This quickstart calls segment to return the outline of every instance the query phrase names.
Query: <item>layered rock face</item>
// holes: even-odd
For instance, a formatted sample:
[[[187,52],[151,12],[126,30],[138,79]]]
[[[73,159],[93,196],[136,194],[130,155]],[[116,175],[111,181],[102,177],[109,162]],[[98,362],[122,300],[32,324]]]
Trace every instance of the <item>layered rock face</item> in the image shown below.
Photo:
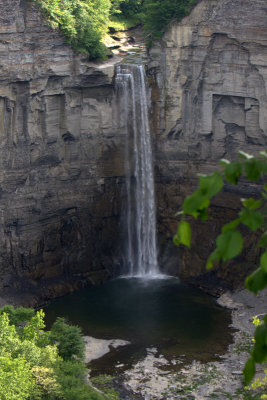
[[[114,266],[114,255],[119,236],[118,219],[124,172],[124,150],[123,139],[115,126],[114,93],[112,82],[114,68],[102,64],[99,68],[74,53],[63,37],[44,22],[36,5],[30,1],[18,0],[0,0],[0,7],[0,217],[1,221],[0,230],[0,285],[3,292],[18,296],[20,292],[31,293],[31,298],[24,297],[24,302],[34,302],[35,297],[41,299],[61,295],[85,283],[101,281],[116,274]]]
[[[173,23],[163,39],[161,46],[154,47],[150,52],[152,60],[148,72],[151,76],[154,111],[154,126],[156,133],[156,173],[160,236],[171,238],[177,227],[177,221],[174,215],[181,205],[183,198],[192,192],[196,184],[196,173],[208,173],[214,170],[221,158],[234,159],[239,149],[255,155],[266,146],[267,130],[267,10],[266,0],[203,0],[198,3],[189,16],[185,18],[179,23]],[[165,242],[163,246],[163,253],[169,254],[170,248],[175,258],[180,258],[180,276],[198,276],[204,273],[205,260],[214,247],[215,237],[220,230],[220,226],[234,216],[239,206],[240,194],[248,196],[258,191],[257,185],[247,185],[244,181],[237,190],[227,187],[223,195],[214,199],[212,211],[212,219],[205,224],[194,223],[194,243],[191,251],[175,250],[171,244],[167,251]],[[246,249],[232,267],[228,265],[219,269],[215,275],[229,283],[239,279],[255,262],[255,239],[250,236],[249,232],[244,232],[246,236]]]
[[[114,66],[104,63],[94,65],[75,53],[60,34],[43,21],[37,6],[29,0],[0,0],[0,238],[0,288],[3,295],[20,296],[18,302],[32,303],[63,294],[90,282],[100,282],[118,273],[121,238],[120,218],[125,196],[124,179],[124,135],[117,127],[113,79]],[[195,223],[192,251],[175,248],[171,241],[177,225],[176,212],[187,194],[191,193],[196,184],[196,172],[212,172],[220,158],[233,158],[239,148],[255,155],[266,146],[267,126],[267,8],[264,0],[202,0],[187,18],[178,23],[173,23],[160,46],[151,50],[148,74],[151,79],[155,154],[155,168],[158,226],[161,247],[160,262],[165,270],[183,277],[194,276],[199,280],[203,274],[206,257],[212,250],[221,225],[234,216],[239,205],[240,195],[252,195],[258,192],[258,186],[243,183],[236,191],[227,186],[223,195],[214,200],[211,219],[205,224]],[[246,231],[246,248],[235,264],[222,267],[211,277],[204,274],[204,281],[233,283],[241,278],[256,260],[255,239]]]

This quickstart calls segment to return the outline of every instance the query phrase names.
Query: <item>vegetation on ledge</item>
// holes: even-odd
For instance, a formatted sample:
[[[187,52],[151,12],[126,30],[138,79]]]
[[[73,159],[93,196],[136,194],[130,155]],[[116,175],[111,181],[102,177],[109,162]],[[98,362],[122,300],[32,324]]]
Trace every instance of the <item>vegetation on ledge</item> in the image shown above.
[[[87,53],[90,59],[101,59],[105,58],[106,51],[102,40],[103,36],[107,33],[111,4],[109,0],[32,0],[40,5],[41,10],[53,27],[58,27],[65,36],[71,45],[78,51]]]
[[[40,6],[42,12],[54,28],[59,28],[66,37],[68,41],[77,51],[84,52],[88,55],[89,59],[106,59],[106,49],[103,43],[103,39],[108,32],[108,28],[119,29],[124,29],[142,23],[146,31],[149,38],[149,46],[156,39],[160,39],[169,22],[174,19],[179,20],[188,14],[193,6],[196,4],[197,0],[32,0]]]

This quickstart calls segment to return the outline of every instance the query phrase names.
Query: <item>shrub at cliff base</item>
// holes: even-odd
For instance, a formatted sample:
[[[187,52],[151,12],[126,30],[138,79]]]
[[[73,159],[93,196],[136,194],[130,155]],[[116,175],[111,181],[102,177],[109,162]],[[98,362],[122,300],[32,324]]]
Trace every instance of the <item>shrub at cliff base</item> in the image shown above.
[[[86,380],[88,372],[82,360],[84,352],[84,345],[80,329],[67,325],[62,318],[57,320],[49,331],[44,331],[44,314],[42,310],[35,312],[31,309],[20,307],[16,310],[11,306],[5,306],[0,311],[0,400],[101,400],[105,398],[90,387]]]

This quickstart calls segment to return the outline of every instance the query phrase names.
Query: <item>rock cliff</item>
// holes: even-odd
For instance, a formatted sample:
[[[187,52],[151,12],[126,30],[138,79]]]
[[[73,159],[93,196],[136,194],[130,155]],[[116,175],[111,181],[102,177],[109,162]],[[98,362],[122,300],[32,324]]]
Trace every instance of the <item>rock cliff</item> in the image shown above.
[[[201,0],[188,16],[179,23],[173,22],[161,43],[150,50],[151,61],[149,65],[148,73],[151,77],[154,115],[154,128],[156,134],[156,174],[160,237],[172,237],[177,225],[174,215],[179,208],[184,197],[192,192],[196,184],[196,172],[209,173],[216,167],[220,158],[233,159],[239,149],[255,155],[266,146],[267,130],[267,9],[265,0]],[[194,243],[191,252],[181,249],[176,251],[169,245],[175,257],[180,256],[180,276],[192,275],[198,276],[204,273],[205,258],[213,249],[216,234],[220,231],[221,224],[234,216],[238,207],[240,194],[248,195],[257,192],[257,186],[248,186],[244,183],[232,193],[231,187],[226,187],[225,193],[214,200],[211,220],[205,224],[194,223]],[[239,279],[255,262],[254,240],[247,231],[247,241],[246,250],[232,267],[228,266],[221,268],[213,278],[222,278],[229,283]],[[164,242],[165,252],[169,253]]]
[[[85,57],[75,54],[62,35],[44,22],[36,4],[26,0],[0,0],[0,7],[0,181],[0,285],[2,292],[17,296],[24,291],[24,302],[34,302],[36,298],[43,299],[63,294],[86,283],[102,281],[116,274],[114,266],[114,255],[119,236],[118,219],[124,171],[123,140],[115,126],[112,79],[114,68],[105,64],[97,65],[87,62]],[[32,294],[28,299],[26,293]]]
[[[93,64],[74,52],[57,30],[52,29],[42,18],[37,6],[29,0],[0,0],[0,239],[0,288],[3,295],[20,296],[19,302],[32,303],[66,293],[85,284],[103,281],[119,273],[120,219],[125,194],[124,181],[124,136],[117,127],[113,79],[114,67],[108,63]],[[267,129],[267,9],[265,0],[202,0],[181,23],[172,23],[161,44],[151,49],[148,70],[151,85],[155,154],[155,168],[158,226],[161,245],[161,264],[165,269],[183,277],[204,275],[204,281],[223,281],[229,284],[243,276],[255,261],[254,238],[247,234],[246,250],[232,269],[227,265],[208,277],[204,274],[204,265],[222,223],[235,215],[240,194],[257,193],[258,187],[244,183],[235,191],[227,187],[225,193],[214,200],[211,220],[204,225],[195,223],[193,249],[189,251],[175,248],[171,240],[177,225],[176,213],[184,197],[196,186],[196,172],[211,172],[221,157],[233,158],[239,148],[255,154],[266,145]]]

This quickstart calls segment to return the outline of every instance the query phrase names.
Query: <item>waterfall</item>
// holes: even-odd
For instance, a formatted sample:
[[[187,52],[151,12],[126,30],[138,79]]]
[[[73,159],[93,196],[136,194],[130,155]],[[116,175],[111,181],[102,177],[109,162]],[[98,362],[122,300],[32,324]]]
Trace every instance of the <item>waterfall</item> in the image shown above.
[[[130,276],[153,277],[159,274],[157,258],[156,235],[156,219],[152,152],[148,113],[149,106],[147,92],[147,82],[143,65],[117,65],[115,83],[117,99],[119,128],[126,133],[126,142],[125,158],[126,180],[127,202],[126,221],[127,223],[125,239],[126,245],[126,256],[127,274]]]

